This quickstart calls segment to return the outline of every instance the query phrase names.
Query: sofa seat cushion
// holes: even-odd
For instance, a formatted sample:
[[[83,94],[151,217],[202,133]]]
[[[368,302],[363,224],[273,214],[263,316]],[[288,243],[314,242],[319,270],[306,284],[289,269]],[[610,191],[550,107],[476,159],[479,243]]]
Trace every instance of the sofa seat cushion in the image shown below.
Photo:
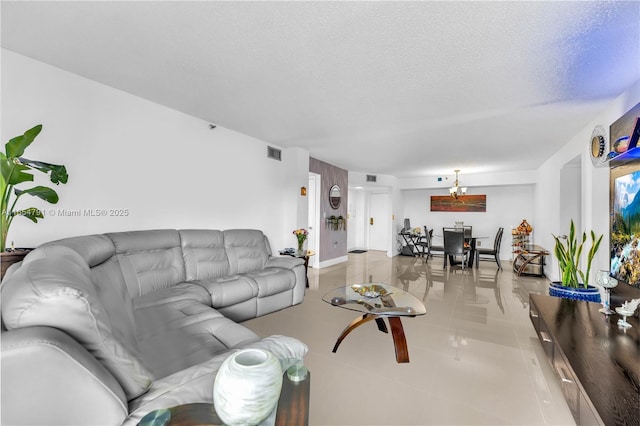
[[[291,289],[295,286],[296,280],[295,274],[290,270],[281,268],[271,267],[245,274],[256,282],[258,289],[258,297],[261,298],[284,292]]]
[[[193,281],[194,284],[198,284],[202,286],[209,292],[211,300],[211,306],[217,308],[230,306],[238,304],[254,298],[259,295],[258,287],[254,280],[244,275],[232,275],[219,278]]]
[[[260,340],[258,336],[249,329],[230,320],[211,307],[195,300],[187,299],[158,304],[136,309],[135,314],[139,345],[145,366],[156,379],[164,377],[208,360],[219,352]]]
[[[166,304],[164,303],[186,300],[193,300],[207,305],[211,305],[211,297],[209,293],[203,286],[192,283],[184,282],[171,287],[158,290],[133,299],[135,309],[139,309],[156,305]]]

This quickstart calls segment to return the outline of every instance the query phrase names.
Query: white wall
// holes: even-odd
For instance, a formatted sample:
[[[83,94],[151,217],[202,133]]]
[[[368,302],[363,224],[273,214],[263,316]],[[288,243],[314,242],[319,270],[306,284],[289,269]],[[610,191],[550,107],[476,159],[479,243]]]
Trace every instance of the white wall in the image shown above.
[[[551,234],[567,234],[569,225],[562,223],[560,182],[563,165],[580,155],[581,167],[581,187],[582,193],[581,202],[582,230],[593,230],[597,235],[604,234],[603,242],[592,265],[592,271],[609,268],[609,171],[608,167],[598,168],[593,167],[590,159],[588,147],[594,127],[599,124],[606,128],[640,101],[640,80],[614,101],[586,127],[579,132],[559,151],[550,158],[538,169],[535,193],[535,215],[537,227],[536,241],[549,250],[553,250],[554,242]],[[549,278],[556,281],[559,277],[557,261],[551,256],[550,266],[546,271]]]
[[[495,235],[500,226],[505,229],[502,241],[500,259],[511,259],[511,228],[516,227],[525,219],[534,227],[533,236],[534,242],[536,234],[536,221],[533,202],[534,185],[509,185],[510,186],[474,187],[469,189],[468,194],[486,194],[487,200],[486,212],[430,212],[430,195],[447,195],[446,189],[404,190],[404,217],[410,218],[412,227],[421,227],[426,225],[429,229],[434,228],[434,234],[442,235],[442,228],[446,226],[453,226],[455,221],[464,221],[465,225],[472,225],[474,235],[489,237],[480,240],[482,246],[492,248]],[[442,245],[442,239],[434,239],[434,244]]]
[[[25,154],[27,158],[67,165],[69,184],[56,187],[61,201],[53,206],[26,195],[20,207],[39,207],[48,216],[37,225],[23,218],[16,218],[8,236],[18,246],[36,246],[46,241],[70,236],[128,230],[160,228],[208,228],[212,229],[249,228],[262,229],[270,239],[273,249],[295,245],[292,230],[306,224],[306,198],[300,198],[300,188],[308,183],[308,152],[298,149],[283,150],[283,162],[266,158],[267,143],[219,126],[211,131],[207,122],[2,49],[2,143],[39,123],[43,124],[43,131]],[[83,212],[89,210],[128,210],[127,216],[88,216]],[[81,216],[62,216],[62,210],[82,212]]]

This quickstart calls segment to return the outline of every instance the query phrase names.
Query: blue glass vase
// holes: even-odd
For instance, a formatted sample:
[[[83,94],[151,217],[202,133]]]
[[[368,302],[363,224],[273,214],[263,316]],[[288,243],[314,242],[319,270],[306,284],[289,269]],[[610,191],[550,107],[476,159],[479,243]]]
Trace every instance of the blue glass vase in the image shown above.
[[[587,288],[581,287],[576,288],[563,286],[560,282],[552,282],[549,286],[549,294],[550,296],[566,298],[576,300],[580,300],[599,303],[602,302],[598,288],[590,285],[587,286]]]

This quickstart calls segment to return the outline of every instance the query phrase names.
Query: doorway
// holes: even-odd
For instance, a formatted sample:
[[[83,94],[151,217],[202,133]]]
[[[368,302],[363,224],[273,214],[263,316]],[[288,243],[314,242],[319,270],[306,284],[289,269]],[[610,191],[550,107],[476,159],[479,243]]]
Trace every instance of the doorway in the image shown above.
[[[389,203],[389,198],[388,194],[382,193],[370,193],[368,226],[368,246],[370,250],[379,250],[387,252],[389,248],[389,232],[390,226]]]
[[[578,156],[564,165],[560,172],[560,217],[559,229],[555,230],[561,235],[568,232],[571,219],[575,224],[577,232],[582,233],[582,199],[581,158]]]
[[[313,250],[317,255],[309,257],[309,266],[315,268],[319,268],[319,249],[320,239],[319,234],[320,206],[321,176],[315,173],[309,173],[308,194],[308,237],[307,236],[308,241],[307,245],[308,249]]]

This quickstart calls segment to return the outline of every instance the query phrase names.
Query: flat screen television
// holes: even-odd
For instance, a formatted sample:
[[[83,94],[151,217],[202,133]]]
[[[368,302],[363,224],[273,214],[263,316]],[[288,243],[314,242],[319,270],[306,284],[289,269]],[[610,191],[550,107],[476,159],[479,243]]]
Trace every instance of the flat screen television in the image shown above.
[[[619,281],[640,289],[640,160],[611,169],[611,187],[612,201],[610,242],[611,254],[611,275]]]
[[[640,147],[637,140],[640,135],[640,103],[639,103],[610,125],[610,138],[611,150],[617,154],[610,162],[610,274],[620,282],[640,290]]]

